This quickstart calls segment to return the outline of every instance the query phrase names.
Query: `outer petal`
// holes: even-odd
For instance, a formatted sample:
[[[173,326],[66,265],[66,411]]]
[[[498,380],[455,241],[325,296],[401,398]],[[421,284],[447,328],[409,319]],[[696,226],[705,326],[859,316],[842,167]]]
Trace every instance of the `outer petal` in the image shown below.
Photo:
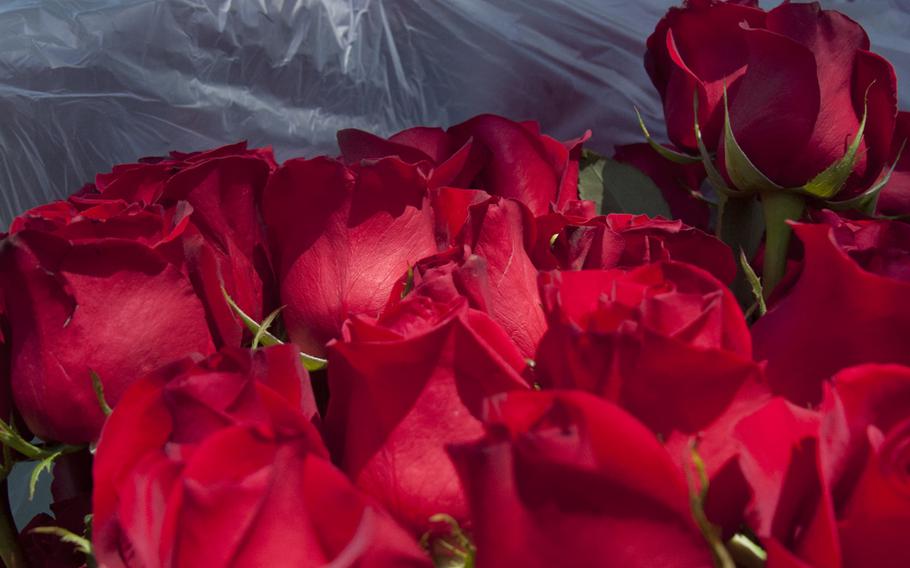
[[[191,353],[208,353],[214,349],[202,306],[185,277],[154,252],[135,242],[113,240],[73,245],[47,234],[23,232],[11,238],[3,253],[6,277],[2,283],[10,310],[9,315],[14,336],[12,358],[12,383],[17,405],[31,431],[45,439],[76,443],[91,442],[98,435],[103,419],[90,379],[90,368],[100,375],[108,402],[114,406],[130,383],[154,369]]]
[[[337,462],[359,488],[372,495],[416,533],[426,530],[429,516],[443,511],[462,521],[467,519],[466,504],[452,465],[445,455],[445,444],[475,439],[483,431],[479,421],[482,399],[505,390],[528,388],[519,373],[524,364],[520,355],[510,343],[503,332],[483,314],[469,310],[462,300],[448,315],[432,308],[427,297],[416,296],[398,306],[395,313],[382,316],[397,318],[393,328],[357,319],[348,322],[343,340],[329,344],[330,397],[326,420],[326,436]]]
[[[468,495],[473,513],[478,566],[589,566],[593,557],[628,566],[709,566],[711,562],[707,547],[689,518],[682,476],[654,436],[633,418],[611,404],[579,391],[530,393],[512,393],[492,403],[486,438],[450,449]]]
[[[672,8],[647,40],[645,67],[662,97],[669,137],[679,147],[695,152],[693,101],[695,92],[699,95],[699,120],[707,143],[713,146],[720,137],[723,124],[722,98],[724,83],[730,88],[742,73],[749,57],[743,27],[760,28],[764,26],[765,13],[753,6],[745,6],[730,2],[688,2],[686,8]]]
[[[747,44],[749,48],[748,71],[730,93],[730,113],[733,132],[745,153],[757,168],[772,180],[786,187],[800,187],[834,160],[829,160],[820,168],[806,169],[802,155],[817,149],[807,149],[814,132],[821,108],[821,98],[815,58],[807,47],[783,35],[766,30],[753,29],[747,31]],[[725,172],[722,139],[718,145],[718,160],[721,170]],[[836,152],[827,146],[818,151],[832,154]],[[850,134],[856,134],[855,126]]]
[[[523,202],[537,215],[546,214],[551,204],[559,199],[563,175],[568,165],[568,150],[559,156],[552,155],[554,148],[520,124],[495,115],[480,115],[464,123],[451,127],[448,132],[458,141],[466,141],[473,137],[475,148],[485,148],[489,153],[489,158],[480,172],[481,188],[494,195],[516,199]]]
[[[910,353],[902,336],[910,324],[910,283],[874,274],[863,269],[835,243],[832,228],[827,225],[799,225],[794,227],[806,250],[802,274],[788,295],[752,328],[756,358],[768,360],[767,373],[771,388],[798,404],[816,404],[821,401],[822,384],[841,369],[866,362],[888,362],[910,364]]]
[[[489,299],[484,310],[506,331],[525,357],[532,357],[546,326],[537,285],[538,273],[526,250],[535,239],[533,232],[535,225],[528,209],[519,202],[495,197],[485,202],[471,207],[463,241],[471,249],[472,253],[486,259]]]
[[[427,202],[425,179],[416,169],[395,158],[388,158],[352,171],[332,160],[319,158],[311,160],[298,159],[287,162],[274,175],[265,192],[263,210],[270,234],[283,303],[287,305],[283,316],[291,339],[307,352],[318,355],[324,353],[324,344],[339,334],[343,320],[352,315],[378,313],[396,279],[420,258],[436,252],[433,217]]]

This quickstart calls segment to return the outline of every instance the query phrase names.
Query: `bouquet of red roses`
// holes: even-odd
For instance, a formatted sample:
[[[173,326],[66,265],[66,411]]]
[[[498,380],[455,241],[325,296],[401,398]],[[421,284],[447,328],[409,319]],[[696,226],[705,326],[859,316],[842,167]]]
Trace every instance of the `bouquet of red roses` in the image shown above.
[[[910,124],[898,110],[894,70],[871,49],[863,28],[840,13],[788,2],[766,12],[753,1],[690,0],[667,13],[648,40],[645,67],[663,100],[669,143],[652,139],[642,118],[643,143],[617,147],[612,159],[582,148],[590,133],[565,142],[543,135],[538,125],[485,114],[448,128],[415,127],[386,138],[354,129],[338,132],[339,155],[275,161],[269,148],[250,149],[244,143],[118,165],[69,197],[17,216],[0,243],[0,480],[14,468],[30,468],[31,492],[51,474],[52,509],[18,530],[0,485],[0,557],[7,567],[437,566],[454,567],[910,567],[910,356],[910,159],[901,159]]]

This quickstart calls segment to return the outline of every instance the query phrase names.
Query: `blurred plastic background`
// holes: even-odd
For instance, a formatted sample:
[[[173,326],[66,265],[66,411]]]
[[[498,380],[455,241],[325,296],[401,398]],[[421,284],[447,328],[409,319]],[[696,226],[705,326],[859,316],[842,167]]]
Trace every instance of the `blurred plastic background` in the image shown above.
[[[5,227],[13,216],[37,204],[66,196],[115,164],[173,150],[196,150],[246,139],[253,145],[273,145],[279,158],[335,152],[335,131],[352,126],[387,135],[413,125],[449,125],[485,111],[541,122],[545,132],[561,138],[575,137],[589,127],[595,132],[589,145],[600,152],[642,139],[632,108],[638,106],[653,133],[663,136],[660,102],[642,67],[645,40],[672,0],[1,0],[0,5],[0,226]],[[875,50],[892,61],[901,79],[901,108],[910,108],[910,0],[827,0],[822,4],[843,10],[867,28]],[[28,471],[17,467],[13,505],[21,524],[45,503],[26,501],[24,487]],[[761,2],[768,9],[779,2]]]

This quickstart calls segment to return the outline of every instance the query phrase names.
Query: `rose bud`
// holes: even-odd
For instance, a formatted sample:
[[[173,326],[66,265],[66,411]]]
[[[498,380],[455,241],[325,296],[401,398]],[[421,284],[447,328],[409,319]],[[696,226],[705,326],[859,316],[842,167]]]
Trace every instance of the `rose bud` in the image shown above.
[[[528,246],[536,241],[534,220],[527,208],[518,201],[490,196],[483,192],[472,192],[448,188],[435,192],[434,208],[437,214],[460,228],[452,247],[441,253],[419,260],[404,277],[397,282],[390,295],[390,303],[396,303],[409,291],[445,302],[459,295],[466,297],[471,307],[485,312],[506,331],[525,357],[532,357],[546,326],[541,308],[537,282],[538,272],[528,254]],[[451,197],[456,195],[469,196],[473,193],[479,194],[464,200]]]
[[[785,188],[801,187],[844,156],[848,142],[856,137],[866,108],[867,119],[844,195],[851,195],[871,185],[878,178],[890,154],[897,109],[895,72],[889,62],[870,51],[870,41],[861,26],[841,13],[820,9],[818,3],[785,3],[766,13],[750,2],[745,5],[709,0],[691,0],[682,8],[671,8],[649,39],[645,66],[662,97],[670,139],[680,148],[696,154],[693,97],[698,94],[699,122],[707,148],[720,151],[719,169],[726,170],[723,148],[724,90],[728,93],[730,122],[735,139],[753,165],[771,181]]]
[[[93,540],[98,563],[107,566],[232,566],[263,565],[324,566],[335,561],[359,565],[430,566],[423,553],[409,536],[349,483],[326,459],[327,453],[312,422],[315,411],[307,378],[293,346],[277,346],[254,352],[239,349],[225,350],[203,362],[184,361],[134,384],[106,424],[96,453]]]
[[[515,122],[499,116],[487,114],[478,116],[447,129],[420,127],[402,131],[386,140],[365,132],[351,129],[338,131],[338,142],[344,160],[349,164],[393,155],[406,162],[431,168],[430,185],[434,187],[447,186],[482,189],[490,194],[520,200],[537,216],[548,212],[553,205],[560,210],[571,201],[578,199],[578,164],[582,143],[590,136],[589,132],[575,140],[560,142],[540,133],[539,125],[533,121]]]
[[[768,551],[768,567],[904,567],[910,562],[904,543],[910,526],[910,498],[906,489],[910,483],[910,368],[894,365],[863,365],[841,371],[825,389],[826,393],[818,414],[776,401],[744,421],[737,430],[743,445],[743,470],[755,493],[755,504],[749,523]]]
[[[555,261],[556,267],[565,270],[616,268],[630,268],[664,260],[670,260],[688,263],[707,271],[726,284],[731,284],[736,274],[736,266],[731,249],[716,237],[684,224],[678,220],[668,220],[658,217],[652,219],[645,215],[611,214],[595,217],[581,223],[567,223],[549,236],[550,246],[549,254]],[[544,237],[538,233],[538,240]]]
[[[760,368],[751,358],[751,341],[744,317],[729,289],[705,271],[683,263],[661,262],[626,271],[618,269],[544,273],[541,277],[541,293],[550,326],[541,342],[536,359],[537,378],[544,387],[588,390],[614,402],[640,420],[664,440],[675,459],[688,459],[687,448],[693,438],[700,438],[699,451],[712,476],[734,453],[727,436],[739,417],[755,410],[767,396]]]
[[[386,158],[367,164],[348,167],[339,162],[325,158],[288,160],[273,176],[266,189],[263,201],[263,213],[268,229],[284,309],[283,319],[291,340],[308,353],[319,356],[324,354],[326,342],[339,336],[344,319],[359,314],[376,315],[381,310],[395,281],[419,259],[437,252],[432,211],[428,201],[425,176],[419,169],[396,158]]]
[[[529,388],[522,376],[526,363],[505,332],[485,314],[468,308],[466,299],[459,297],[448,303],[436,302],[426,296],[412,295],[388,309],[377,319],[357,315],[345,324],[341,338],[329,344],[328,357],[330,398],[325,423],[326,439],[336,461],[360,489],[374,497],[416,534],[427,530],[430,516],[445,513],[462,522],[467,519],[466,503],[454,469],[446,454],[445,444],[476,439],[482,432],[480,418],[482,399],[503,391]]]
[[[817,404],[821,401],[822,383],[843,368],[869,362],[910,364],[910,354],[904,336],[910,324],[910,259],[906,252],[910,246],[910,227],[903,223],[883,220],[846,220],[830,213],[822,216],[823,224],[796,224],[795,231],[804,246],[804,259],[801,273],[793,287],[752,328],[756,359],[767,360],[767,377],[772,389],[797,404]]]
[[[470,502],[478,568],[518,565],[532,567],[591,567],[593,559],[607,559],[611,565],[633,567],[703,567],[712,565],[711,551],[692,519],[685,478],[652,432],[621,408],[587,393],[577,391],[511,392],[488,402],[485,419],[486,435],[478,441],[449,447]]]
[[[11,386],[16,405],[29,429],[40,438],[76,444],[95,440],[104,418],[93,388],[92,372],[100,377],[108,404],[115,406],[130,383],[151,370],[192,353],[210,353],[214,348],[204,308],[184,271],[181,240],[188,226],[188,206],[165,211],[159,206],[146,207],[110,202],[80,211],[65,203],[55,205],[60,211],[71,208],[66,215],[42,217],[41,212],[33,212],[13,224],[13,232],[0,246],[0,263],[4,277],[0,282],[0,295],[5,296],[9,328]]]

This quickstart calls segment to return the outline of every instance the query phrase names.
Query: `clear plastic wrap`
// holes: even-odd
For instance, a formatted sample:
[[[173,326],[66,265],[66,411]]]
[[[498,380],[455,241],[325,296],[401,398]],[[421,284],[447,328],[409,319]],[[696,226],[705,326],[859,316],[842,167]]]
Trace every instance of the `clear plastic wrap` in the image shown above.
[[[671,0],[198,0],[4,0],[0,12],[0,225],[30,206],[69,194],[114,164],[175,149],[194,150],[244,139],[255,145],[272,145],[280,158],[335,152],[334,133],[341,127],[356,127],[386,134],[417,124],[451,124],[483,111],[540,120],[546,132],[567,138],[593,128],[592,148],[608,152],[613,144],[641,140],[631,107],[638,106],[655,133],[661,132],[660,105],[641,65],[645,39]],[[910,71],[910,0],[870,0],[832,3],[858,18],[870,31],[875,46],[901,70]]]

